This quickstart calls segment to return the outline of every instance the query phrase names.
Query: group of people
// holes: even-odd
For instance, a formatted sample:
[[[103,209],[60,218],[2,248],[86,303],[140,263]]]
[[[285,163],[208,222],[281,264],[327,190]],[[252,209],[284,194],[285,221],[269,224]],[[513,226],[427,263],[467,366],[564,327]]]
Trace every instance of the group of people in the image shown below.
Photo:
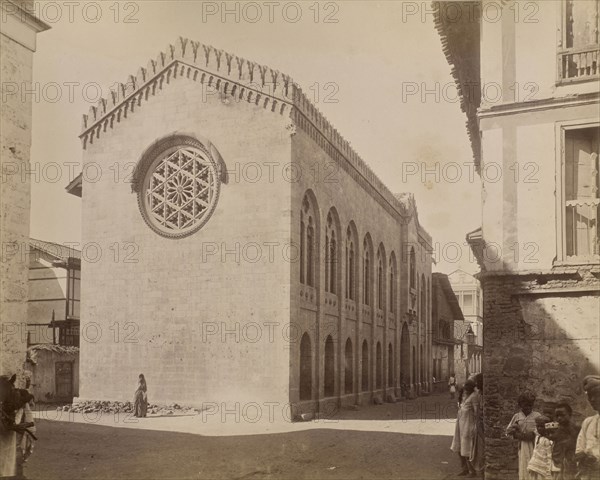
[[[529,392],[522,393],[518,399],[519,412],[514,415],[506,429],[506,436],[519,440],[519,480],[600,480],[600,376],[588,376],[584,378],[583,387],[591,407],[598,413],[585,419],[580,429],[572,422],[572,407],[566,402],[560,402],[552,408],[547,408],[541,413],[533,410],[535,395]]]
[[[524,392],[518,398],[519,411],[514,415],[506,428],[505,436],[518,441],[518,458],[519,480],[600,480],[600,376],[586,376],[583,382],[583,389],[586,393],[589,404],[598,413],[585,419],[580,427],[574,424],[572,417],[573,411],[568,402],[560,402],[544,409],[543,414],[533,410],[536,397],[532,392]],[[484,430],[482,409],[483,377],[481,373],[467,380],[462,388],[458,389],[455,375],[451,374],[448,384],[451,400],[458,394],[458,414],[451,450],[459,455],[462,469],[458,476],[476,477],[483,474],[484,464]]]
[[[0,460],[0,477],[21,477],[24,464],[32,453],[35,439],[36,441],[33,413],[34,399],[27,389],[19,389],[15,388],[16,374],[11,377],[0,376]]]
[[[458,412],[454,436],[450,449],[459,455],[462,469],[458,475],[472,477],[483,476],[484,468],[484,430],[482,404],[483,382],[483,375],[480,373],[467,380],[463,386],[458,392]],[[452,374],[449,382],[450,396],[453,400],[457,390],[456,377]]]

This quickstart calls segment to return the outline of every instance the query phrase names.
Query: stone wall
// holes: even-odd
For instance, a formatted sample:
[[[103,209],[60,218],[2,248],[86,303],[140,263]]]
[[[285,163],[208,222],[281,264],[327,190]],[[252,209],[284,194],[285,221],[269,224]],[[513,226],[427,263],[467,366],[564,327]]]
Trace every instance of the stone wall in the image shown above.
[[[9,374],[16,373],[20,376],[19,384],[22,384],[23,364],[25,360],[26,342],[25,325],[27,321],[28,267],[26,252],[29,238],[30,204],[30,177],[22,174],[29,168],[31,139],[31,96],[8,95],[2,101],[2,111],[0,119],[0,164],[3,174],[1,190],[0,225],[0,243],[2,247],[0,303],[2,333],[0,361],[0,374]],[[31,82],[33,52],[4,35],[0,35],[0,74],[3,84],[13,82],[18,85]]]
[[[553,272],[532,272],[527,274],[481,275],[484,291],[484,352],[483,369],[485,376],[484,412],[486,435],[486,479],[516,478],[517,464],[517,443],[503,436],[504,429],[517,410],[517,396],[528,389],[537,394],[536,410],[541,411],[545,402],[568,401],[573,408],[575,421],[580,422],[584,417],[592,414],[581,386],[584,375],[597,374],[600,370],[600,360],[598,326],[598,313],[600,305],[598,274],[598,267],[556,268]]]
[[[232,99],[224,103],[218,95],[207,95],[201,83],[182,76],[156,88],[157,93],[88,146],[84,152],[82,213],[83,221],[81,316],[81,400],[131,400],[140,372],[146,375],[150,399],[165,403],[177,402],[201,406],[208,402],[230,402],[227,408],[235,408],[235,402],[288,402],[289,353],[283,344],[289,319],[289,262],[283,261],[290,236],[290,185],[283,180],[280,168],[290,160],[289,118],[257,105]],[[137,194],[131,191],[131,173],[147,148],[157,140],[177,132],[208,139],[224,158],[228,181],[222,185],[214,214],[198,232],[181,239],[164,238],[150,229],[141,216]],[[273,178],[268,174],[269,161],[279,168]]]

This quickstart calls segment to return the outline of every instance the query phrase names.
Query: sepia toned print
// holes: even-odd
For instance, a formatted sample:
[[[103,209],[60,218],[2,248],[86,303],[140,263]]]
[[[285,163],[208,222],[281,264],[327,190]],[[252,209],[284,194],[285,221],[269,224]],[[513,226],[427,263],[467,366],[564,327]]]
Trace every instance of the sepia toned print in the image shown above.
[[[599,0],[339,1],[273,2],[1,0],[1,264],[0,445],[2,478],[53,479],[296,479],[600,479],[599,433],[600,356],[599,29]]]

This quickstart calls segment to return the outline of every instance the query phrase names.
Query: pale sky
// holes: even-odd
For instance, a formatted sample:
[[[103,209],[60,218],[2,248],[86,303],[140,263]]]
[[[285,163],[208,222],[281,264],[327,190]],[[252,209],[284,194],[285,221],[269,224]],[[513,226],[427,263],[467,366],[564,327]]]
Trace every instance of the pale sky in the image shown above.
[[[40,93],[33,106],[33,139],[31,162],[39,168],[40,178],[32,177],[31,237],[62,243],[81,241],[81,201],[63,190],[69,181],[69,168],[63,162],[80,162],[83,154],[80,140],[81,116],[97,103],[97,85],[101,86],[105,97],[114,82],[123,82],[180,36],[205,43],[266,65],[290,75],[308,94],[320,94],[315,104],[393,192],[413,192],[416,196],[420,222],[432,236],[438,262],[436,270],[448,273],[460,267],[472,273],[479,270],[465,242],[465,234],[481,225],[480,180],[473,172],[472,157],[463,115],[457,100],[454,84],[429,12],[430,2],[405,2],[397,1],[279,2],[227,3],[233,13],[222,19],[222,2],[181,1],[87,2],[42,2],[37,14],[53,28],[38,35],[38,48],[34,58],[34,80]],[[424,184],[421,172],[426,164],[431,171]],[[62,166],[59,178],[52,162]],[[324,102],[327,95],[338,103]],[[440,176],[433,175],[437,164]]]

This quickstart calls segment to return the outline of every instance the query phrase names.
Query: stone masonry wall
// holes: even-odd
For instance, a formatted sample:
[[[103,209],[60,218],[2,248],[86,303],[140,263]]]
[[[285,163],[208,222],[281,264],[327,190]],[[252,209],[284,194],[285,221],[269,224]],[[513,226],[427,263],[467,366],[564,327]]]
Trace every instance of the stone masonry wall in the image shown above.
[[[131,400],[140,372],[147,376],[149,401],[203,406],[204,402],[229,402],[225,408],[240,412],[234,403],[288,402],[289,352],[284,346],[286,326],[289,322],[289,262],[281,261],[290,237],[290,184],[284,181],[280,169],[271,177],[267,163],[272,162],[280,168],[290,159],[289,117],[250,103],[205,94],[201,83],[182,76],[156,89],[156,94],[88,145],[84,152],[82,222],[83,228],[81,314],[82,319],[80,400]],[[161,237],[146,225],[139,210],[137,194],[131,191],[131,172],[149,145],[176,132],[210,140],[223,157],[229,178],[222,186],[216,209],[206,225],[190,236],[177,240]]]
[[[31,96],[9,95],[2,102],[0,122],[0,161],[3,174],[0,196],[0,242],[2,249],[1,268],[0,305],[2,334],[0,364],[0,374],[18,373],[19,377],[23,376],[23,365],[26,355],[26,336],[24,326],[27,320],[28,276],[28,260],[26,254],[26,246],[29,239],[30,204],[30,181],[28,175],[22,175],[29,168],[31,139]],[[0,76],[3,83],[10,82],[20,85],[31,82],[33,53],[4,35],[0,35]],[[22,383],[21,377],[18,383]]]
[[[484,292],[484,315],[485,321],[483,370],[485,374],[484,397],[484,413],[486,444],[486,479],[517,479],[517,443],[503,436],[504,430],[513,414],[518,411],[517,396],[528,389],[537,394],[535,409],[541,411],[545,402],[568,401],[573,408],[576,423],[592,413],[581,387],[583,376],[600,372],[598,312],[600,308],[598,270],[590,267],[556,269],[549,272],[536,272],[526,275],[481,275]]]

